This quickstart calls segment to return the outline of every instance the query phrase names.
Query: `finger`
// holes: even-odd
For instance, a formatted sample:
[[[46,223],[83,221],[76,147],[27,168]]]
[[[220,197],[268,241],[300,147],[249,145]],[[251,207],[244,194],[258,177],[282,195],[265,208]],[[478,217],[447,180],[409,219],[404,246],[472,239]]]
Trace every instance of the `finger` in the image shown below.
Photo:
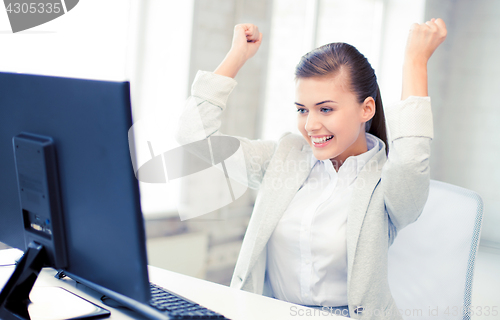
[[[247,36],[252,34],[252,25],[247,24],[243,24],[243,25],[245,32],[245,33]]]
[[[262,33],[259,32],[259,36],[258,39],[257,39],[254,41],[253,42],[257,44],[260,44],[262,40]]]
[[[258,40],[259,36],[259,31],[256,25],[250,25],[248,29],[246,31],[247,41],[251,41],[253,42],[257,40]]]
[[[425,25],[429,26],[430,29],[434,32],[438,31],[438,27],[436,23],[433,21],[429,21],[425,22]]]
[[[438,27],[438,28],[440,32],[445,34],[445,36],[447,31],[445,22],[440,18],[437,18],[435,22]]]
[[[237,24],[239,25],[235,25],[234,30],[234,34],[239,36],[241,37],[245,37],[246,35],[246,29],[244,25],[242,24]]]

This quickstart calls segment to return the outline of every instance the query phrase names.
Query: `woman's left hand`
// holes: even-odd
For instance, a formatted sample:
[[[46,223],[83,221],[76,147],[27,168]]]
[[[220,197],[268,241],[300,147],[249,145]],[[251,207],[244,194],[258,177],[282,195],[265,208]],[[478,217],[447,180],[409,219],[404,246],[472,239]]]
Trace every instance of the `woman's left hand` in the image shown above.
[[[428,96],[427,62],[439,45],[445,40],[447,33],[445,22],[441,19],[432,19],[423,24],[414,23],[411,27],[407,42],[403,67],[403,74],[402,95],[401,99],[404,100],[410,96]]]
[[[434,18],[422,24],[414,23],[411,27],[407,42],[405,56],[405,60],[415,63],[425,63],[425,65],[438,46],[445,40],[447,33],[446,25],[442,19],[434,19]]]

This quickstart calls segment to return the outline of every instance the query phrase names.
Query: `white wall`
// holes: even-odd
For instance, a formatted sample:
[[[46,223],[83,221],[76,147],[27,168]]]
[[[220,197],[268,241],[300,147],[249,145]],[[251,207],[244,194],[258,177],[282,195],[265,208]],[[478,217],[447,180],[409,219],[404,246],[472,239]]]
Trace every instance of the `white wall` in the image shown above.
[[[435,125],[435,137],[432,147],[431,172],[432,178],[461,186],[478,192],[485,202],[481,245],[500,247],[500,171],[499,167],[500,153],[500,108],[497,101],[500,88],[500,64],[498,60],[500,48],[500,1],[494,0],[443,0],[441,1],[427,1],[426,18],[442,17],[448,25],[448,36],[442,47],[438,49],[429,64],[429,93],[432,100]]]

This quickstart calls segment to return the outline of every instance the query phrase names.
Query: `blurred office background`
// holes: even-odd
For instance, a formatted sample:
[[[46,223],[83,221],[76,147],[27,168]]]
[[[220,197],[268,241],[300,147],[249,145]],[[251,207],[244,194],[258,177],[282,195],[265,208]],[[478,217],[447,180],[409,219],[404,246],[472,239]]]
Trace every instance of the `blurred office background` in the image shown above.
[[[153,143],[156,154],[178,146],[173,137],[173,132],[197,70],[214,70],[230,48],[234,24],[247,22],[256,24],[264,35],[262,47],[236,77],[238,85],[230,97],[221,128],[222,133],[258,139],[276,139],[285,131],[298,132],[295,123],[293,70],[301,56],[313,48],[331,42],[349,42],[365,54],[376,71],[385,105],[399,100],[401,87],[401,69],[406,39],[411,23],[442,17],[448,28],[448,37],[429,62],[429,90],[432,101],[435,126],[431,166],[432,178],[474,190],[482,196],[485,203],[483,226],[475,281],[500,287],[498,275],[496,285],[491,284],[492,269],[500,267],[500,170],[497,164],[500,147],[500,109],[497,105],[496,94],[500,88],[500,63],[496,60],[500,49],[500,2],[496,0],[187,0],[180,1],[154,0],[85,0],[66,15],[39,27],[17,34],[10,34],[6,12],[0,12],[0,70],[98,79],[131,81],[134,121],[155,118],[158,136]],[[176,207],[178,201],[212,201],[203,197],[205,188],[217,188],[213,181],[195,182],[188,178],[180,184],[153,185],[141,183],[141,199],[147,229],[149,260],[153,265],[225,284],[229,283],[256,195],[255,190],[249,190],[232,204],[197,218],[181,222]],[[487,300],[489,285],[479,291]],[[500,300],[497,292],[492,303]],[[147,161],[149,150],[141,160]]]

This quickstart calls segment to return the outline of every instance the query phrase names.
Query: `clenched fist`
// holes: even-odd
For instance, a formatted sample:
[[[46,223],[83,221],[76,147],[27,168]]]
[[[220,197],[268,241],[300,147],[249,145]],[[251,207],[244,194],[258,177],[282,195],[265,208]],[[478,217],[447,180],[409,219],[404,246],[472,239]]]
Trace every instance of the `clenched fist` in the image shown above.
[[[246,62],[249,59],[255,55],[261,44],[262,40],[262,34],[254,24],[239,24],[234,27],[232,45],[230,50],[222,62],[217,68],[214,73],[234,78],[240,69]]]
[[[407,42],[405,56],[409,61],[426,63],[439,45],[445,40],[447,33],[446,25],[443,20],[439,18],[440,19],[432,19],[422,24],[415,23],[411,26]]]
[[[259,32],[258,27],[252,24],[239,24],[234,27],[234,31],[231,50],[233,53],[238,54],[246,61],[255,55],[262,41],[262,33]]]

